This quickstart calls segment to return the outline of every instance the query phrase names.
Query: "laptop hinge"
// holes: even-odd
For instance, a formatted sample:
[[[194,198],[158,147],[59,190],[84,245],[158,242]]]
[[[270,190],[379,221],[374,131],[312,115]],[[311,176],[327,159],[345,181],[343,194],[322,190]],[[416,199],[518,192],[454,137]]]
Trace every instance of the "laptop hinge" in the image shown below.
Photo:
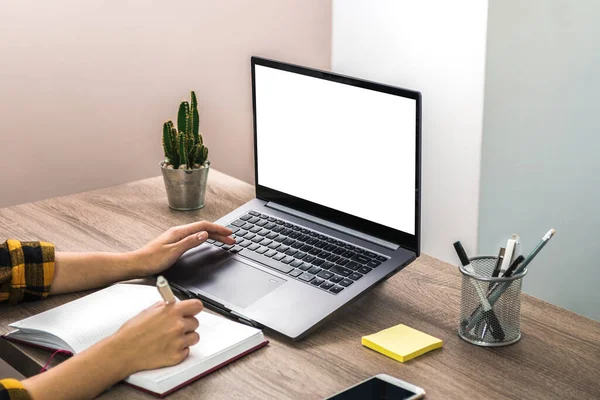
[[[343,233],[372,243],[394,251],[398,250],[400,246],[391,242],[386,241],[363,233],[325,220],[318,218],[306,213],[272,202],[268,202],[265,206],[289,214],[326,227]]]
[[[204,296],[194,293],[178,285],[170,282],[169,285],[175,289],[189,298],[197,298],[199,299],[210,308],[222,314],[229,315],[233,318],[243,323],[248,325],[259,329],[263,329],[264,327],[256,322],[234,311],[227,308],[223,305],[219,303],[213,301],[209,299]]]
[[[259,329],[263,329],[263,326],[248,318],[232,310],[231,309],[230,314],[231,315],[236,318],[241,322],[251,326]]]
[[[195,293],[169,281],[169,285],[174,289],[191,299],[196,298],[200,300],[207,306],[221,313],[226,315],[230,314],[230,310],[223,305],[205,297],[199,294]]]

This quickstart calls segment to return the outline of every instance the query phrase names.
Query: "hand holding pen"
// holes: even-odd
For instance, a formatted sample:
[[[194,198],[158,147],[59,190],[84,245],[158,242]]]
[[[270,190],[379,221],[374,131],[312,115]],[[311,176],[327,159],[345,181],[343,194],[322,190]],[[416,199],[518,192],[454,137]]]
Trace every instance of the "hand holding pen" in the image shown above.
[[[198,343],[200,339],[197,329],[200,323],[195,316],[203,310],[202,302],[196,299],[177,301],[170,289],[167,280],[159,277],[157,287],[164,301],[159,301],[141,312],[123,324],[115,334],[94,346],[105,344],[104,351],[111,355],[110,359],[119,360],[116,370],[121,374],[118,379],[124,379],[129,375],[139,371],[171,366],[180,362],[188,356],[191,347]]]

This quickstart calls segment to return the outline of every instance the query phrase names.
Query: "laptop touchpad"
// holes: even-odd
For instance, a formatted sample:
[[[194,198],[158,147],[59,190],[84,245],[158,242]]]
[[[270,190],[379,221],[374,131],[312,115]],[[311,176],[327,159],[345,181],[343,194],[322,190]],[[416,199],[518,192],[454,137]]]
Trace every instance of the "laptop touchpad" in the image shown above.
[[[229,259],[229,260],[207,272],[202,281],[202,283],[196,284],[194,286],[216,297],[239,307],[245,308],[281,285],[286,282],[285,280],[260,270],[236,259]]]

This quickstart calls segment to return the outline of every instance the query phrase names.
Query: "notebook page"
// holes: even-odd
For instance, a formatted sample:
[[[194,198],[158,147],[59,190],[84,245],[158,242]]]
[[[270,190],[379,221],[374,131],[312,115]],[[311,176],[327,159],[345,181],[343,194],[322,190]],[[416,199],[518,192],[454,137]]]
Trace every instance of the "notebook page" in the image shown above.
[[[183,371],[192,370],[191,377],[203,372],[202,364],[215,357],[217,357],[228,349],[241,344],[256,335],[262,332],[257,329],[204,311],[197,315],[199,322],[199,327],[196,331],[200,334],[200,339],[199,343],[191,347],[189,356],[179,364],[173,366],[152,370],[138,372],[129,377],[127,381],[134,384],[148,381],[159,383],[175,376]],[[218,363],[226,361],[222,360]]]
[[[19,328],[34,329],[47,332],[64,340],[77,353],[81,352],[94,344],[116,332],[124,323],[145,309],[162,299],[156,288],[152,286],[128,284],[117,284],[71,302],[12,324],[11,327]]]

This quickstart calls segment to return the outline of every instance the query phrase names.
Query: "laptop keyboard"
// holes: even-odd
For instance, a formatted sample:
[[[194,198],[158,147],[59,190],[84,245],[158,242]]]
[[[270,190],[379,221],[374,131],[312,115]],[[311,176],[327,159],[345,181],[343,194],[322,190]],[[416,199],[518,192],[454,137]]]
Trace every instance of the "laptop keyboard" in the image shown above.
[[[384,256],[289,222],[255,211],[250,211],[226,226],[233,231],[233,236],[236,240],[236,245],[229,245],[210,239],[207,242],[262,264],[293,277],[299,281],[319,288],[331,294],[339,293],[390,258]]]

